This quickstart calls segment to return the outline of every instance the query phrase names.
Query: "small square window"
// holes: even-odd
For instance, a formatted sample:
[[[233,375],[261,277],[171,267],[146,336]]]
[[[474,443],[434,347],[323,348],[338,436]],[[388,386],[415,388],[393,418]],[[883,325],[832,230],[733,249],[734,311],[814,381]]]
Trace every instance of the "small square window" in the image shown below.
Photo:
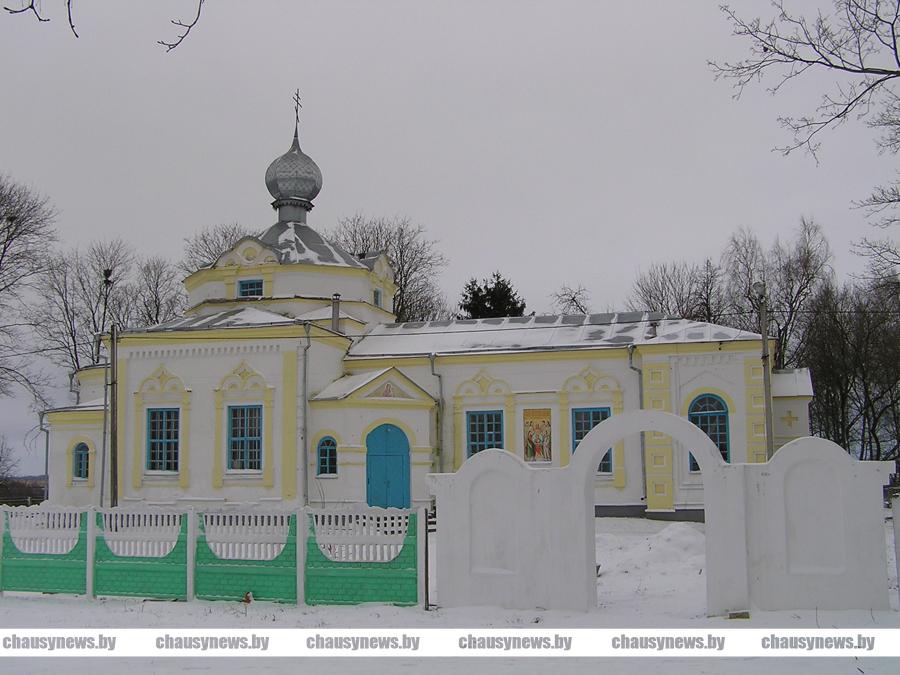
[[[238,297],[261,297],[263,294],[263,281],[260,279],[254,279],[250,280],[240,280],[238,286]]]

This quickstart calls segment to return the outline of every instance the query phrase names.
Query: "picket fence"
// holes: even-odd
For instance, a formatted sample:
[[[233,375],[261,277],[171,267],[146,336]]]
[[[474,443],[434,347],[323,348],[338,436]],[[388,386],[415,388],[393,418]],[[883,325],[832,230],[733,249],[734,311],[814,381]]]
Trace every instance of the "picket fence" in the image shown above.
[[[87,596],[128,596],[164,599],[254,600],[312,604],[357,604],[363,602],[413,605],[425,603],[425,511],[357,507],[341,509],[306,508],[295,511],[268,511],[252,508],[205,511],[154,508],[76,509],[41,505],[30,507],[0,507],[0,591],[80,594]]]

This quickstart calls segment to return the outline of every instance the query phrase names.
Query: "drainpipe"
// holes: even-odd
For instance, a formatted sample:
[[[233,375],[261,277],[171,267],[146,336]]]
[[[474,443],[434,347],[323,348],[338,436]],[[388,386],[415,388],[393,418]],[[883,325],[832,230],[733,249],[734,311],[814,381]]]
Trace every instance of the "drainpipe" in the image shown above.
[[[643,410],[643,386],[642,369],[633,365],[633,358],[636,346],[632,344],[628,346],[628,362],[629,368],[637,373],[638,378],[639,410]],[[645,445],[645,433],[640,431],[640,446],[641,458],[642,480],[642,500],[646,503],[646,468]]]
[[[340,305],[341,295],[338,293],[334,293],[332,297],[332,307],[331,330],[336,333],[340,333]]]
[[[308,418],[309,414],[308,397],[308,367],[309,363],[308,352],[311,346],[311,325],[307,320],[304,324],[306,339],[306,343],[303,348],[303,413],[301,461],[299,462],[300,502],[305,507],[309,505],[308,494],[308,480],[307,476],[308,462]]]
[[[429,354],[431,373],[438,381],[438,387],[439,385],[436,413],[436,438],[438,457],[438,468],[442,473],[444,470],[444,459],[442,450],[443,446],[442,440],[443,436],[443,431],[442,427],[443,421],[443,407],[444,403],[443,386],[443,376],[435,371],[435,364],[436,354],[433,352]]]
[[[45,427],[44,423],[45,411],[41,411],[39,414],[39,426],[45,435],[45,451],[44,474],[45,478],[44,493],[44,501],[49,501],[49,427]]]

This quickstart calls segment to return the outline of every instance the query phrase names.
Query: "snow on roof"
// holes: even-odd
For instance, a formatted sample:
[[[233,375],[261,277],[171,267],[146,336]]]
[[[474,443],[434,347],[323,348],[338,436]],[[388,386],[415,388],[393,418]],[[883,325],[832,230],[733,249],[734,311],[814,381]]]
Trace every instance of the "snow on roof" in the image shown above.
[[[278,253],[280,263],[301,263],[331,265],[367,269],[366,265],[338,245],[325,239],[311,227],[303,223],[290,221],[280,221],[268,229],[258,240]]]
[[[130,329],[126,332],[151,332],[241,327],[289,324],[296,322],[292,318],[273,312],[252,307],[245,307],[237,309],[231,309],[205,316],[187,316],[146,328]]]
[[[431,353],[456,353],[593,348],[610,348],[639,345],[760,340],[759,334],[707,323],[669,317],[659,313],[624,312],[607,314],[513,317],[472,320],[451,320],[379,325],[350,348],[348,357],[423,355]]]
[[[346,376],[339,379],[329,385],[318,394],[312,397],[312,400],[333,400],[346,398],[354,391],[374,380],[392,368],[385,368],[380,370],[362,373],[350,376]]]
[[[89,411],[104,410],[104,400],[101,398],[84,401],[76,404],[47,409],[42,412],[46,413],[73,411]]]
[[[296,316],[297,321],[313,321],[330,320],[332,317],[332,311],[331,307],[322,307]],[[339,318],[352,320],[365,325],[366,322],[346,313],[342,310],[339,310]]]
[[[791,370],[774,371],[772,374],[772,397],[778,397],[813,396],[813,391],[810,372],[808,368],[799,368]]]

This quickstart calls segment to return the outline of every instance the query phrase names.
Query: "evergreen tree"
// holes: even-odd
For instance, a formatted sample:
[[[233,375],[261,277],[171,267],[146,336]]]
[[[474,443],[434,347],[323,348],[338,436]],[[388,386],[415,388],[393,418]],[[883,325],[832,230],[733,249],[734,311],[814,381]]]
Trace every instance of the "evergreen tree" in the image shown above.
[[[498,270],[488,279],[479,284],[475,278],[470,279],[464,287],[459,307],[462,313],[458,318],[473,319],[492,318],[514,316],[523,316],[525,308],[525,302],[519,296],[513,287],[510,281],[501,276]]]

